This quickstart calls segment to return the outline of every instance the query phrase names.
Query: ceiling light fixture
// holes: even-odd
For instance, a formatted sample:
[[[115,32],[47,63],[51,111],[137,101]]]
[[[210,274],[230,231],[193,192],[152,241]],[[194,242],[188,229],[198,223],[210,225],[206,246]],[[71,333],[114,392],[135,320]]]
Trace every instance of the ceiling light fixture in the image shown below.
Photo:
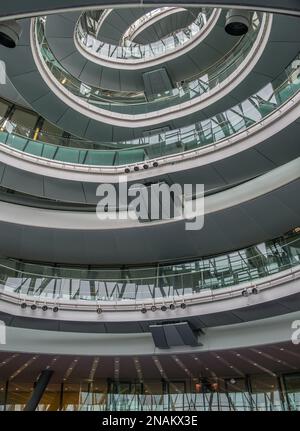
[[[9,21],[4,21],[0,23],[0,45],[2,45],[8,48],[15,48],[19,41],[22,32],[21,25],[15,20],[7,20]]]

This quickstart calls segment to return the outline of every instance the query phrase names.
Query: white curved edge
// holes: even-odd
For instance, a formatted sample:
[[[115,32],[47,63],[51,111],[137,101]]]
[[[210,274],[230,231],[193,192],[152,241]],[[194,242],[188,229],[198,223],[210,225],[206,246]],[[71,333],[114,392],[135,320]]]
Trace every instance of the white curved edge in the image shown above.
[[[215,143],[192,150],[131,164],[114,166],[105,166],[85,165],[74,163],[63,162],[56,160],[52,160],[37,156],[31,155],[22,151],[14,149],[0,142],[0,161],[5,164],[12,166],[19,169],[51,177],[74,181],[78,181],[104,183],[108,182],[113,183],[118,183],[120,174],[124,174],[125,167],[137,166],[141,169],[137,172],[131,172],[127,174],[128,181],[137,181],[147,178],[153,174],[153,170],[150,163],[148,170],[143,169],[143,164],[157,161],[159,166],[155,168],[155,175],[162,175],[171,173],[175,170],[180,171],[188,170],[216,162],[225,158],[230,157],[255,146],[268,139],[288,126],[298,119],[300,114],[300,91],[299,91],[278,109],[265,117],[250,127],[233,135],[229,138],[225,138]]]
[[[215,289],[204,289],[195,293],[164,298],[131,300],[84,300],[80,299],[72,300],[63,297],[51,298],[13,293],[13,287],[4,289],[1,285],[0,300],[0,311],[15,316],[64,321],[93,322],[133,322],[137,321],[142,322],[157,320],[164,320],[181,319],[219,313],[224,313],[277,300],[291,295],[300,293],[300,265],[263,278],[250,281],[227,287]],[[159,306],[172,304],[177,304],[176,312],[169,309],[164,312],[159,309],[153,312],[149,309],[153,305]],[[259,291],[256,295],[252,294],[246,297],[242,295],[243,290],[255,288]],[[46,313],[40,308],[44,305],[48,305],[49,309]],[[52,313],[53,306],[59,307],[59,313]],[[21,302],[26,302],[28,308],[24,309],[20,307]],[[187,305],[185,309],[179,308],[182,301]],[[34,303],[38,308],[34,311],[29,307]],[[103,311],[100,315],[96,311],[99,305]],[[141,313],[142,306],[147,308],[147,313]]]
[[[238,84],[244,80],[254,67],[263,53],[269,38],[272,26],[273,16],[264,14],[259,32],[253,45],[246,57],[230,76],[225,79],[212,89],[188,101],[165,108],[146,113],[133,115],[109,111],[92,105],[75,95],[62,84],[53,77],[41,55],[35,39],[35,20],[31,20],[31,29],[30,34],[32,54],[37,68],[43,79],[54,94],[71,108],[85,116],[94,120],[119,127],[127,127],[136,128],[156,125],[168,121],[172,121],[177,118],[181,118],[193,114],[202,109],[214,103],[231,92]]]
[[[104,11],[99,20],[98,23],[96,31],[96,34],[97,36],[102,26],[105,21],[105,20],[108,16],[113,10],[114,9],[104,9],[103,7]]]
[[[198,216],[194,209],[189,206],[183,214],[174,218],[162,220],[155,220],[145,223],[141,223],[138,219],[133,209],[129,209],[128,214],[124,214],[124,217],[117,214],[114,216],[113,211],[110,212],[110,218],[102,219],[98,218],[96,212],[65,211],[33,207],[0,201],[0,222],[45,229],[88,230],[94,231],[135,228],[146,229],[149,227],[158,226],[166,224],[175,223],[180,227],[185,223],[187,219],[198,217],[202,219],[210,214],[251,201],[289,184],[300,178],[300,157],[291,161],[247,182],[231,188],[205,197],[204,200],[204,206],[200,204],[203,198],[199,197],[200,203],[195,207],[199,211]]]
[[[155,347],[150,333],[132,333],[128,334],[104,333],[81,333],[20,328],[7,326],[7,345],[0,344],[0,351],[48,354],[61,354],[115,356],[149,355],[158,354],[190,353],[216,351],[274,344],[291,341],[291,325],[294,320],[299,320],[299,311],[283,315],[250,322],[235,324],[204,329],[204,333],[201,337],[202,346],[190,347],[175,347],[165,350],[161,350]]]
[[[124,59],[100,57],[96,55],[90,50],[83,47],[76,37],[76,30],[74,33],[74,44],[79,53],[88,60],[96,64],[109,68],[127,70],[138,70],[152,67],[172,60],[178,57],[178,55],[184,55],[204,40],[212,30],[220,17],[221,9],[215,9],[205,25],[201,31],[193,37],[186,43],[175,48],[161,55],[149,58],[141,59]]]
[[[85,9],[87,9],[85,5],[77,6],[68,5],[68,6],[57,7],[50,9],[45,9],[41,11],[36,10],[28,12],[14,13],[9,13],[9,19],[19,19],[35,17],[55,14],[67,12],[79,12]],[[295,10],[294,8],[281,6],[281,8],[269,6],[264,6],[256,5],[254,9],[261,12],[282,14],[285,15],[300,16],[300,11]],[[250,5],[234,4],[224,1],[224,4],[216,3],[208,3],[204,0],[199,0],[198,5],[214,8],[232,8],[244,10],[249,10]],[[114,3],[114,8],[121,8],[126,7],[135,8],[145,7],[145,5],[142,1],[139,3],[127,3],[125,7],[124,2],[120,4]],[[175,2],[174,5],[180,5],[184,7],[195,7],[195,3],[191,3],[183,1]],[[99,10],[100,4],[92,5],[90,1],[89,4],[88,10]],[[146,7],[157,7],[157,3],[148,2]],[[107,9],[111,8],[112,4],[105,4],[100,6],[103,9]],[[160,0],[160,6],[170,6],[170,2],[164,4],[164,0]],[[6,16],[0,16],[0,21],[7,21],[8,17]]]
[[[176,14],[182,12],[188,12],[188,9],[182,7],[170,6],[168,8],[153,16],[148,20],[143,23],[135,29],[133,29],[129,36],[126,36],[126,34],[132,26],[134,26],[141,17],[133,23],[130,26],[122,36],[121,40],[125,38],[126,38],[131,41],[135,41],[134,40],[140,33],[144,31],[148,28],[153,25],[157,22],[171,15]],[[146,15],[142,15],[142,17],[144,16]],[[149,13],[152,11],[148,12]]]

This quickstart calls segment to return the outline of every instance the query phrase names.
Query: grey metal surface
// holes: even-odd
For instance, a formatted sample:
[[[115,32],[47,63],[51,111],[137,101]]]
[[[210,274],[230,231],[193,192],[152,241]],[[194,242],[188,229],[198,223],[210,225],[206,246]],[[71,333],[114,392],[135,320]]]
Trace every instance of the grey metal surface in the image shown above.
[[[84,221],[87,217],[96,218],[96,214],[86,215],[82,214],[82,228],[70,228],[70,222],[67,229],[61,223],[63,213],[53,210],[40,210],[38,214],[42,215],[43,227],[38,221],[34,223],[25,207],[19,207],[18,217],[23,217],[24,210],[30,220],[15,223],[12,216],[9,221],[3,221],[0,225],[1,244],[0,251],[2,255],[18,258],[32,260],[72,263],[114,265],[147,263],[188,258],[225,252],[230,250],[242,248],[251,244],[276,237],[299,225],[300,213],[300,202],[295,197],[299,194],[300,179],[294,181],[258,197],[252,198],[234,206],[230,206],[230,199],[234,199],[235,188],[226,192],[229,206],[216,212],[206,213],[204,227],[197,231],[190,231],[185,229],[185,219],[175,222],[169,221],[165,223],[145,223],[119,228],[117,224],[108,229],[92,228],[88,229]],[[213,197],[214,200],[221,198],[223,192]],[[245,186],[245,192],[251,188],[251,182]],[[53,222],[55,226],[51,227]]]
[[[108,67],[98,65],[83,58],[76,48],[73,35],[75,24],[81,13],[72,13],[70,19],[67,18],[67,14],[52,15],[47,18],[46,33],[49,45],[63,66],[75,76],[80,78],[89,85],[100,86],[104,88],[115,90],[129,91],[134,90],[143,91],[142,74],[147,69],[139,70],[115,70]],[[225,16],[224,12],[212,31],[200,45],[184,55],[164,63],[164,67],[168,68],[174,82],[178,82],[188,77],[198,73],[200,69],[204,69],[215,62],[220,57],[232,48],[236,43],[238,39],[227,35],[224,30]],[[112,12],[111,22],[116,16]],[[149,66],[148,71],[154,68]]]
[[[112,0],[108,2],[105,0],[90,1],[92,0],[73,0],[71,5],[68,0],[49,0],[42,3],[37,0],[30,0],[25,4],[23,0],[11,0],[2,7],[0,16],[4,19],[8,17],[23,16],[32,16],[38,14],[44,14],[61,10],[76,9],[82,9],[90,7],[101,7],[101,5],[112,5],[116,6],[128,5],[127,0]],[[189,0],[188,5],[214,5],[222,7],[229,6],[233,6],[237,8],[242,7],[247,7],[252,10],[258,9],[274,11],[280,11],[284,13],[296,14],[300,15],[300,6],[298,0],[285,0],[285,3],[280,0]],[[130,5],[139,7],[151,6],[158,4],[169,5],[179,4],[182,5],[186,4],[186,0],[131,0]]]
[[[0,54],[7,63],[7,72],[14,85],[29,105],[35,110],[51,122],[73,134],[90,139],[97,139],[99,135],[105,141],[129,139],[141,136],[143,128],[127,128],[108,125],[88,118],[65,105],[59,98],[52,93],[40,75],[33,60],[29,43],[29,20],[23,20],[22,24],[23,28],[22,45],[10,51],[4,48],[0,48]],[[170,128],[177,128],[201,119],[205,119],[234,105],[256,91],[280,73],[298,52],[300,39],[298,29],[299,23],[298,18],[277,15],[274,20],[269,42],[261,58],[246,79],[225,97],[195,114],[168,122]],[[74,46],[72,32],[69,34],[74,25],[75,18],[67,19],[66,14],[49,17],[49,32],[58,35],[50,39],[59,50],[58,57],[65,67],[69,68],[71,73],[87,82],[118,90],[130,90],[143,88],[141,71],[134,75],[131,71],[122,71],[104,68],[83,59]],[[232,44],[235,39],[225,34],[222,21],[221,22],[196,50],[167,64],[167,70],[173,82],[190,74],[193,68],[197,71],[212,63]],[[59,37],[60,33],[64,35],[66,30],[68,37]],[[220,21],[225,20],[223,14]],[[284,39],[281,35],[284,30]],[[51,31],[51,22],[53,27]]]
[[[137,323],[135,327],[124,323],[124,332],[120,329],[122,324],[112,333],[100,333],[109,331],[91,331],[91,325],[85,330],[78,331],[78,327],[75,322],[70,322],[69,329],[59,324],[55,327],[49,328],[41,321],[39,326],[35,323],[36,327],[14,327],[19,325],[7,326],[7,345],[0,345],[0,351],[27,352],[46,354],[57,354],[100,355],[104,357],[112,355],[128,356],[137,355],[147,356],[152,354],[197,353],[240,348],[262,345],[269,345],[273,343],[288,343],[292,347],[290,339],[291,333],[291,323],[297,319],[297,311],[279,316],[267,317],[247,322],[233,322],[224,326],[205,328],[201,340],[204,346],[190,347],[177,346],[166,351],[155,348],[150,331],[140,331]],[[99,329],[102,323],[98,323]]]
[[[300,148],[298,142],[298,136],[300,132],[300,121],[299,119],[283,130],[253,147],[233,155],[211,163],[186,170],[175,170],[168,174],[161,173],[159,169],[149,169],[145,179],[141,182],[156,182],[163,179],[169,183],[190,184],[204,184],[206,193],[213,193],[225,187],[229,187],[267,172],[300,156]],[[18,169],[14,167],[0,163],[0,185],[30,195],[53,199],[63,202],[94,204],[98,202],[96,194],[97,182],[87,182],[63,180],[56,177],[46,177],[33,172]],[[129,180],[129,184],[138,181],[133,176]]]

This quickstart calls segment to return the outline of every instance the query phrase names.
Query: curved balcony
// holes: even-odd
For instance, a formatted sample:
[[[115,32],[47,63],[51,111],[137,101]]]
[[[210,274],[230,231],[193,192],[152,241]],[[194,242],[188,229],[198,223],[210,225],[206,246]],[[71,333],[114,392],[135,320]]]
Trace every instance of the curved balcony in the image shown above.
[[[81,16],[81,25],[83,29],[84,29],[90,34],[96,37],[98,34],[102,25],[106,19],[111,13],[114,9],[102,9],[100,10],[96,10],[88,11],[84,12]]]
[[[220,294],[222,299],[238,295],[248,296],[248,292],[258,294],[257,285],[263,285],[267,288],[277,284],[275,279],[289,275],[291,271],[299,271],[300,257],[300,234],[295,232],[286,236],[230,253],[172,265],[158,265],[154,267],[111,269],[84,268],[80,269],[27,263],[10,259],[0,259],[1,276],[0,276],[2,300],[18,303],[25,301],[33,302],[42,307],[47,301],[53,304],[64,303],[68,307],[76,306],[76,300],[81,305],[92,303],[106,305],[113,310],[118,306],[132,310],[143,307],[142,312],[153,311],[162,305],[167,305],[172,310],[178,307],[184,309],[189,305],[193,303],[212,301]],[[268,279],[273,276],[273,282]],[[251,287],[251,291],[244,287]]]
[[[127,44],[127,42],[131,42],[142,32],[147,28],[152,25],[156,22],[167,16],[181,12],[187,11],[187,9],[178,7],[170,6],[161,7],[151,10],[137,19],[136,21],[132,23],[124,33],[120,41],[123,46]],[[206,19],[206,15],[205,18],[202,19]]]
[[[299,92],[300,84],[299,73],[300,75],[299,56],[290,63],[284,72],[257,93],[232,108],[209,119],[194,124],[189,127],[179,129],[145,138],[115,143],[104,143],[98,144],[81,140],[70,141],[74,147],[66,147],[58,145],[55,137],[54,144],[41,142],[28,138],[33,131],[18,129],[18,134],[6,124],[1,127],[1,140],[3,148],[12,147],[15,156],[23,157],[25,153],[35,157],[36,161],[48,159],[57,162],[64,162],[64,168],[69,164],[95,166],[125,166],[142,162],[146,163],[150,160],[157,160],[163,157],[165,162],[169,156],[184,154],[195,157],[194,151],[203,148],[209,148],[213,150],[216,143],[228,142],[228,139],[235,136],[239,139],[239,134],[251,130],[263,120],[275,117],[278,122],[278,114],[282,115],[282,109]],[[92,149],[77,148],[87,146]],[[105,149],[95,149],[100,147]]]
[[[192,23],[184,29],[178,30],[164,38],[155,42],[145,45],[137,44],[126,38],[123,45],[118,46],[103,42],[97,39],[93,33],[89,32],[85,23],[86,16],[83,14],[79,19],[75,28],[74,37],[75,44],[79,52],[90,61],[106,66],[114,68],[128,69],[145,68],[168,60],[172,55],[186,52],[191,49],[202,40],[215,24],[220,14],[220,10],[212,9],[203,9]]]
[[[187,79],[182,83],[177,83],[176,88],[165,92],[161,94],[152,95],[150,100],[146,100],[144,93],[138,92],[125,92],[110,90],[89,86],[73,76],[61,66],[51,50],[45,35],[45,20],[42,18],[36,22],[36,33],[37,39],[43,59],[58,81],[63,84],[68,91],[91,104],[113,112],[117,112],[135,114],[148,113],[191,100],[211,90],[226,80],[241,63],[245,59],[258,35],[261,22],[257,15],[253,22],[253,30],[238,42],[233,49],[213,65],[196,76]],[[138,105],[135,107],[131,106],[134,104]]]
[[[107,0],[94,1],[88,0],[75,0],[70,4],[69,0],[60,0],[55,4],[41,3],[38,8],[33,4],[30,3],[26,4],[22,3],[22,8],[19,3],[8,3],[3,6],[1,15],[7,18],[12,17],[12,19],[32,16],[37,15],[37,8],[40,14],[55,13],[59,11],[64,12],[68,10],[80,10],[90,8],[94,6],[98,9],[102,4],[107,7]],[[218,3],[220,7],[233,7],[239,9],[247,7],[248,9],[255,10],[259,9],[269,12],[277,12],[300,16],[300,6],[298,2],[294,0],[287,0],[283,3],[282,0],[274,0],[266,4],[266,0],[229,0],[219,0]],[[197,5],[210,5],[215,6],[215,0],[198,0]],[[172,4],[186,5],[186,0],[174,0]],[[131,6],[140,7],[140,0],[131,1]],[[121,7],[125,4],[115,2],[114,7],[120,6]],[[165,4],[162,0],[161,5]]]
[[[72,108],[84,115],[101,122],[119,127],[130,127],[135,128],[155,125],[178,118],[182,118],[195,113],[200,109],[217,100],[222,95],[228,94],[252,69],[260,57],[267,42],[272,23],[272,17],[267,15],[260,16],[254,13],[252,31],[237,44],[233,50],[211,67],[179,85],[175,88],[164,93],[155,95],[150,100],[146,100],[144,94],[138,93],[124,93],[105,90],[89,86],[73,76],[57,61],[50,48],[45,35],[45,19],[41,18],[32,22],[31,39],[33,54],[36,64],[43,78],[54,94]]]

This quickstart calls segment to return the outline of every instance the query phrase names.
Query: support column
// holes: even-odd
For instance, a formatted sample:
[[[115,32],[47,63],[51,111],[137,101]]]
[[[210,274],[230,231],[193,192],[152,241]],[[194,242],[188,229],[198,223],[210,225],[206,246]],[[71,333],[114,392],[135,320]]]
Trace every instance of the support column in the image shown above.
[[[6,381],[5,386],[4,401],[4,411],[8,410],[7,409],[8,394],[9,386],[9,381],[10,380]]]
[[[251,411],[254,411],[252,410],[256,409],[255,407],[254,402],[252,394],[252,390],[251,379],[249,375],[246,375],[245,377],[245,381],[246,389],[249,395],[250,407]]]
[[[41,399],[50,380],[53,374],[53,370],[48,369],[44,369],[41,373],[37,381],[32,394],[24,409],[24,411],[35,411]]]
[[[63,400],[64,396],[64,383],[62,382],[60,386],[60,390],[59,403],[59,411],[62,411],[63,410],[64,402]]]

